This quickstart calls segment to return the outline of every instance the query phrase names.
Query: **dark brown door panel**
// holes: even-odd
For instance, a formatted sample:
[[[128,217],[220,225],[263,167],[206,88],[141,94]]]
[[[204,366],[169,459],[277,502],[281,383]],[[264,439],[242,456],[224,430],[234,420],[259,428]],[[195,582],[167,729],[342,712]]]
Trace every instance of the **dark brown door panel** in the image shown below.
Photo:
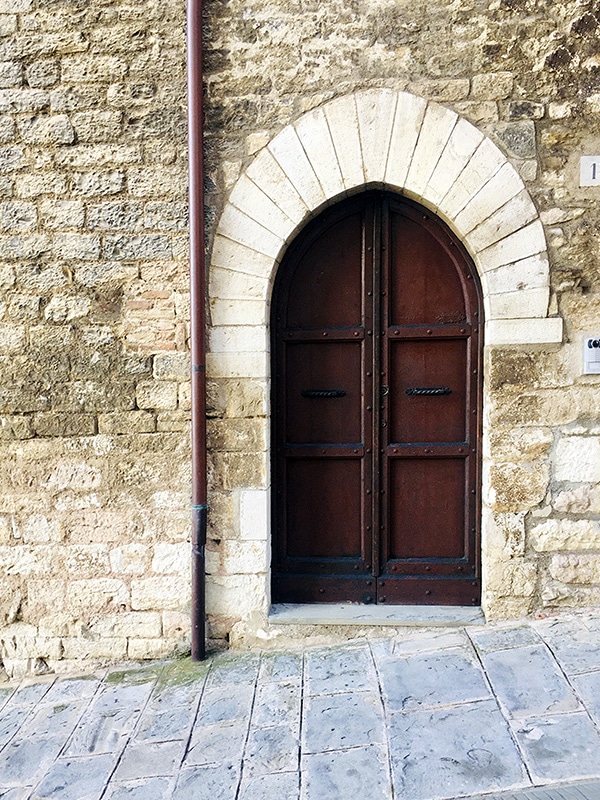
[[[301,233],[284,258],[274,287],[272,325],[273,371],[273,600],[283,602],[320,602],[474,604],[479,603],[479,499],[481,392],[481,299],[475,267],[449,231],[426,210],[398,196],[382,192],[367,192],[328,209]]]

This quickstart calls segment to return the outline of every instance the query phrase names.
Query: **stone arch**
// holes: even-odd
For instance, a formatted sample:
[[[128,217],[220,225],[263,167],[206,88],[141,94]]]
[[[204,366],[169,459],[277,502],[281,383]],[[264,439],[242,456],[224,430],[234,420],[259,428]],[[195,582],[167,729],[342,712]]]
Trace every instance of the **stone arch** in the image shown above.
[[[210,377],[269,381],[268,323],[270,294],[277,266],[288,244],[308,219],[343,196],[377,186],[402,193],[427,207],[446,222],[467,248],[479,272],[484,297],[486,346],[529,346],[558,345],[562,340],[562,319],[548,316],[549,292],[549,265],[543,228],[536,208],[519,175],[498,147],[472,124],[440,104],[407,93],[375,88],[337,98],[307,113],[281,131],[257,155],[237,181],[218,223],[211,259],[209,285],[211,324],[207,369]],[[261,519],[258,539],[265,542],[264,564],[268,564],[268,460],[265,448],[262,485],[240,489],[248,518]],[[265,604],[268,605],[268,570],[265,565]],[[484,469],[483,504],[489,489]],[[265,419],[264,438],[268,442],[268,425]]]

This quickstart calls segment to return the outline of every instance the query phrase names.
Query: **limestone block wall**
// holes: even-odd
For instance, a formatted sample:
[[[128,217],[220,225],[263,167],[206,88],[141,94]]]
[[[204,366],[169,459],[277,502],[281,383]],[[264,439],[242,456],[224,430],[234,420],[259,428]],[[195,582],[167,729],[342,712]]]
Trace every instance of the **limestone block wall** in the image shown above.
[[[185,644],[189,623],[189,447],[187,189],[185,78],[185,3],[171,0],[131,3],[108,0],[0,0],[0,558],[0,655],[7,671],[66,669],[83,660],[157,657]]]
[[[560,3],[502,0],[498,2],[430,3],[418,11],[396,2],[255,2],[208,3],[206,64],[208,193],[211,247],[211,351],[209,361],[213,461],[209,590],[214,628],[243,638],[252,630],[262,636],[269,599],[269,368],[266,324],[273,267],[296,231],[319,205],[307,199],[321,194],[321,207],[330,201],[337,167],[352,187],[360,185],[356,173],[370,156],[361,139],[361,123],[332,116],[333,101],[370,89],[401,91],[442,105],[492,140],[519,175],[541,221],[549,259],[547,323],[564,319],[564,337],[559,345],[549,336],[538,338],[524,320],[540,302],[544,285],[522,257],[531,242],[526,233],[509,248],[499,234],[506,268],[497,287],[491,274],[486,309],[503,323],[488,340],[485,362],[484,496],[482,514],[485,608],[489,619],[595,604],[600,601],[600,531],[598,519],[598,377],[582,375],[582,339],[600,324],[599,206],[597,189],[579,187],[579,156],[596,153],[600,102],[597,56],[600,41],[597,11],[591,2]],[[333,157],[311,141],[305,121],[311,111],[322,118],[323,110],[334,145]],[[345,125],[348,137],[355,134],[358,157],[344,161],[334,132]],[[484,219],[484,236],[499,232]],[[280,192],[287,179],[297,192]],[[301,147],[287,132],[294,125]]]
[[[274,266],[299,227],[320,207],[281,192],[282,180],[318,156],[303,120],[311,110],[318,117],[328,103],[371,89],[406,94],[444,109],[497,148],[511,182],[516,175],[532,202],[521,205],[548,251],[543,273],[501,244],[504,288],[491,289],[487,305],[502,323],[503,336],[489,339],[485,361],[484,599],[490,619],[600,603],[600,379],[580,374],[583,335],[600,332],[599,189],[578,187],[579,156],[598,152],[600,26],[592,0],[433,1],[421,7],[389,0],[205,0],[206,220],[211,266],[209,381],[210,503],[208,557],[208,611],[212,633],[221,637],[263,627],[269,603],[269,402],[268,301]],[[185,646],[189,628],[189,403],[184,0],[0,0],[0,655],[7,671],[63,669],[86,660],[155,657]],[[215,236],[220,226],[244,235],[246,219],[238,207],[257,191],[268,217],[258,224],[277,252],[243,249],[228,233],[225,251]],[[527,318],[545,315],[549,328],[564,319],[563,345],[527,326]],[[482,235],[503,235],[504,205],[493,225],[472,205]],[[358,188],[359,153],[338,172]],[[313,188],[324,205],[334,197],[322,171]],[[507,195],[514,215],[519,193]],[[366,183],[380,180],[362,171]]]

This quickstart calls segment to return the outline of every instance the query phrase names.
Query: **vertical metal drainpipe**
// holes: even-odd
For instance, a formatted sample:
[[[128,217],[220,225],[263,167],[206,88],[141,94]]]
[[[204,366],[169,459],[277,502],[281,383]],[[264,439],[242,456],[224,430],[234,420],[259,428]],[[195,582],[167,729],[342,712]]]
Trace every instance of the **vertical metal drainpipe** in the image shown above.
[[[207,518],[206,424],[205,327],[205,264],[204,209],[202,77],[202,0],[188,0],[187,7],[188,150],[189,166],[190,287],[191,389],[192,503],[192,587],[191,656],[193,661],[202,661],[206,654],[205,631],[205,553]]]

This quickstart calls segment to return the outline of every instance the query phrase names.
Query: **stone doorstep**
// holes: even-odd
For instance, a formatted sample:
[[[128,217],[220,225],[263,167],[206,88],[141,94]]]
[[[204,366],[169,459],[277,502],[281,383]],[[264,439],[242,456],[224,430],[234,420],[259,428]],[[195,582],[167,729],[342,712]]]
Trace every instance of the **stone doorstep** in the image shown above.
[[[268,619],[270,625],[326,625],[416,627],[460,627],[466,625],[485,625],[485,618],[480,608],[456,606],[378,605],[339,604],[278,604],[271,606]]]
[[[563,784],[547,787],[542,787],[482,795],[470,796],[467,800],[600,800],[600,780],[592,782],[582,782]]]

